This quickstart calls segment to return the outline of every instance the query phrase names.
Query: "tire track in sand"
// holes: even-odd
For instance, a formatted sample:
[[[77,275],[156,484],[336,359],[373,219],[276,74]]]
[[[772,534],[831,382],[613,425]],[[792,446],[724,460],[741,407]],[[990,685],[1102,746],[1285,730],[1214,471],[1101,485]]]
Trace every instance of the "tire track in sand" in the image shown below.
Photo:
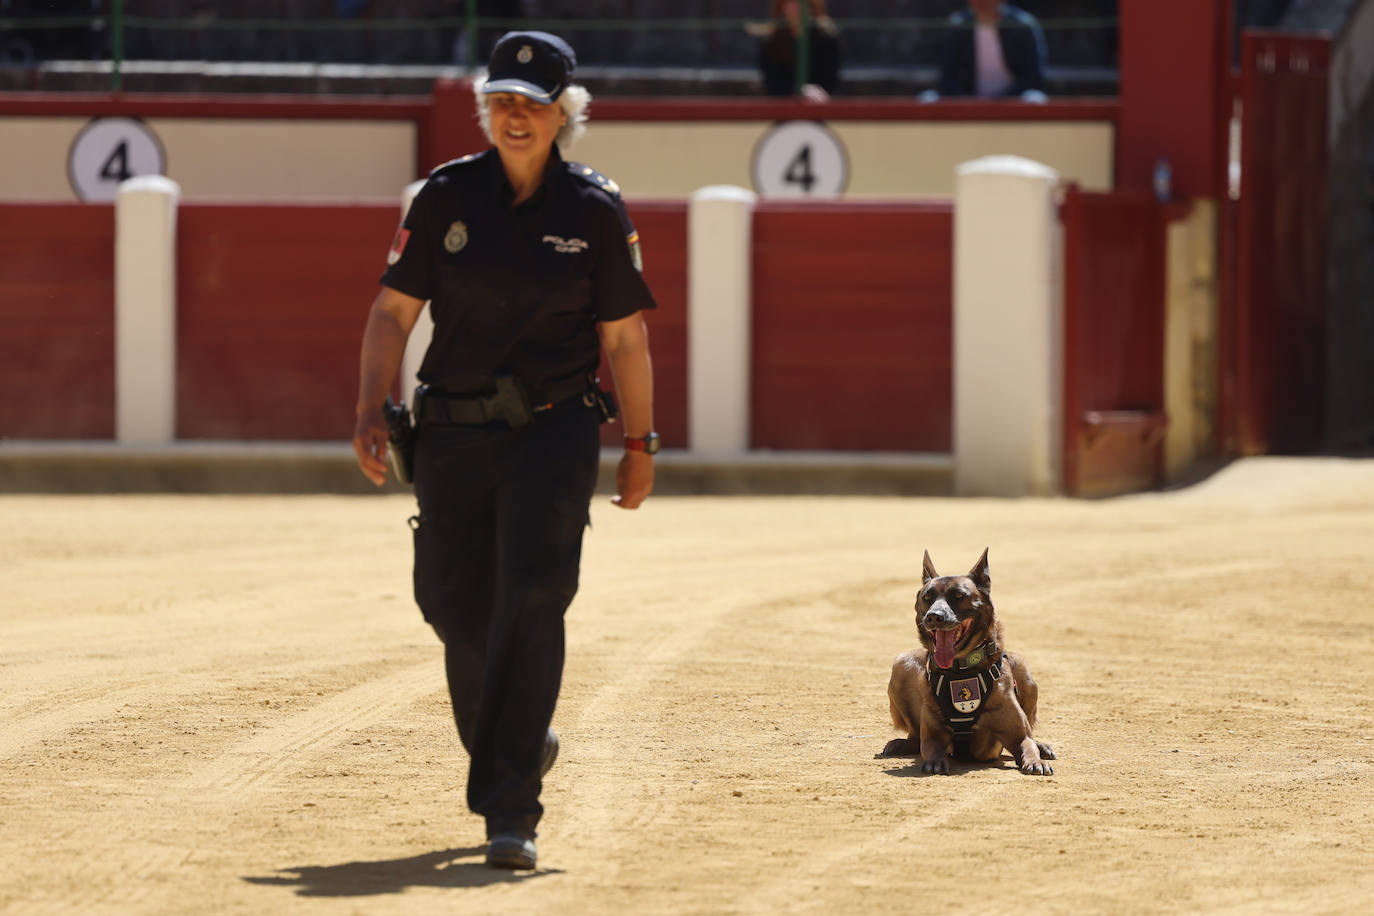
[[[152,788],[99,811],[96,820],[109,824],[105,828],[87,825],[94,834],[110,838],[108,843],[84,852],[102,859],[102,875],[119,874],[129,879],[112,886],[74,879],[62,882],[61,890],[44,889],[44,896],[23,901],[26,912],[62,914],[127,912],[149,902],[159,887],[157,878],[179,870],[196,851],[189,847],[129,838],[125,825],[145,811],[148,798],[154,796],[161,807],[188,811],[220,809],[229,798],[240,808],[252,804],[243,800],[244,793],[265,791],[287,767],[306,765],[314,751],[332,748],[331,739],[348,732],[363,729],[422,699],[428,692],[443,690],[442,664],[428,660],[361,683],[268,727],[265,731],[228,748],[180,782],[165,789]],[[132,686],[120,695],[135,696]]]
[[[165,672],[119,676],[117,683],[110,683],[106,676],[91,677],[81,686],[70,686],[54,691],[33,687],[0,700],[0,761],[17,756],[34,745],[57,738],[84,724],[107,722],[123,708],[143,706],[152,694],[164,703],[182,697],[204,694],[206,687],[206,670],[195,668],[169,674]],[[260,678],[328,672],[353,662],[334,659],[312,664],[296,660],[258,669],[253,674]],[[43,706],[35,712],[33,705]]]
[[[362,729],[385,718],[397,709],[412,704],[428,693],[444,689],[441,663],[428,660],[344,691],[222,752],[216,759],[193,774],[182,786],[187,790],[237,793],[271,780],[289,765],[299,765],[303,756],[342,732]]]
[[[30,746],[64,733],[83,723],[107,719],[121,706],[146,698],[150,691],[165,689],[165,677],[149,676],[124,681],[113,691],[104,687],[93,687],[64,690],[56,694],[44,694],[41,698],[57,707],[43,712],[24,714],[20,704],[14,708],[0,707],[0,761],[15,756]]]

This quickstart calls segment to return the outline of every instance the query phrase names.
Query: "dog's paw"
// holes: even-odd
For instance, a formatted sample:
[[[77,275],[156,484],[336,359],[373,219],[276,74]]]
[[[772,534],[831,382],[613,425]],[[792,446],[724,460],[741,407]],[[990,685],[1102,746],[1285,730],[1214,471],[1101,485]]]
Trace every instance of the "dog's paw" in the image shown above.
[[[1057,759],[1057,755],[1051,745],[1043,742],[1036,741],[1040,757],[1044,760],[1052,760]]]
[[[897,738],[888,742],[880,753],[875,757],[879,758],[896,757],[908,757],[919,756],[920,752],[918,743],[909,739]]]
[[[948,775],[949,771],[948,759],[944,757],[922,761],[921,772],[924,774],[931,774]]]
[[[1053,774],[1053,766],[1047,761],[1041,760],[1021,762],[1020,768],[1023,773],[1029,775],[1038,775],[1047,776]]]

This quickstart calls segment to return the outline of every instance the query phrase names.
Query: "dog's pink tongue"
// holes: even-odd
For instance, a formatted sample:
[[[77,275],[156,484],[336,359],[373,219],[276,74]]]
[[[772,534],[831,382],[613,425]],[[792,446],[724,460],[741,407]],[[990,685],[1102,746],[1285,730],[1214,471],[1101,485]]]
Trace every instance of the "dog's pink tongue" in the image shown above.
[[[950,668],[954,661],[957,629],[935,630],[933,634],[936,643],[934,652],[936,664],[941,668]]]

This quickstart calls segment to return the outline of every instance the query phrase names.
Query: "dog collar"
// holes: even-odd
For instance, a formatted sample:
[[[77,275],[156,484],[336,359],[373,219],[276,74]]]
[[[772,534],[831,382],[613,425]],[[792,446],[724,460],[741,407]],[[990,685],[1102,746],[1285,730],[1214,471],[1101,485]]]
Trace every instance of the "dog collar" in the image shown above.
[[[955,665],[961,669],[973,669],[986,668],[995,664],[1000,658],[1000,651],[995,639],[990,639],[982,644],[970,650],[963,655],[955,658]]]
[[[938,669],[952,671],[957,669],[966,670],[986,670],[1000,661],[1002,656],[1001,651],[995,639],[989,639],[983,643],[968,650],[962,655],[956,657],[950,669]],[[927,655],[926,668],[928,673],[932,671],[933,652]]]

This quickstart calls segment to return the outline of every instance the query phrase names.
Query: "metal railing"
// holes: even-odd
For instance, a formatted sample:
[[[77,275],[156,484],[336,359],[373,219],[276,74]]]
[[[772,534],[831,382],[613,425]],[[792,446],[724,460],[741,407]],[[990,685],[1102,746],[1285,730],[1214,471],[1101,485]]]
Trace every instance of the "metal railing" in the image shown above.
[[[328,47],[330,35],[358,37],[453,34],[462,51],[443,61],[474,69],[479,59],[479,38],[510,29],[540,29],[569,35],[576,47],[578,34],[607,33],[623,36],[669,33],[736,37],[734,58],[701,61],[702,66],[754,66],[757,61],[739,48],[752,47],[756,37],[750,37],[746,46],[738,37],[755,36],[769,23],[743,18],[608,18],[508,19],[477,16],[475,0],[465,0],[464,14],[413,19],[333,18],[221,18],[210,16],[170,18],[125,13],[125,0],[109,0],[108,14],[79,16],[0,16],[0,44],[9,36],[12,50],[14,38],[36,33],[49,37],[85,33],[91,50],[86,59],[108,61],[112,91],[122,91],[125,63],[127,50],[131,33],[145,46],[157,45],[159,36],[190,36],[203,53],[215,45],[210,37],[249,34],[307,38],[308,56],[321,63],[321,48]],[[951,27],[947,18],[897,16],[834,18],[841,35],[853,37],[867,33],[883,35],[936,35]],[[1117,27],[1116,19],[1102,16],[1040,19],[1046,35],[1077,33],[1105,36]],[[801,38],[797,43],[796,91],[808,82],[811,74],[808,33],[815,26],[807,3],[802,4]],[[10,50],[0,56],[0,65],[23,65],[37,62],[24,59],[24,52]],[[229,59],[241,61],[257,60],[250,49],[239,47]],[[846,67],[859,62],[849,57]],[[210,53],[199,59],[216,59]]]

